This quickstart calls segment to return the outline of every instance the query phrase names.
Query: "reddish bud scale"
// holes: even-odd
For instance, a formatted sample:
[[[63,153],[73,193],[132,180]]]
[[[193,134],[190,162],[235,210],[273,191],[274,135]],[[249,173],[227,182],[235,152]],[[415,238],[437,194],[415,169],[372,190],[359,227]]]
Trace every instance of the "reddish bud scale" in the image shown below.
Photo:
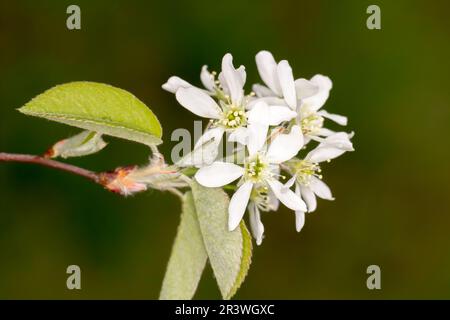
[[[120,167],[111,172],[105,172],[100,175],[100,182],[107,190],[123,195],[130,195],[141,191],[145,191],[147,188],[146,184],[136,182],[129,178],[129,174],[133,172],[137,167],[135,166],[128,166],[126,167]]]

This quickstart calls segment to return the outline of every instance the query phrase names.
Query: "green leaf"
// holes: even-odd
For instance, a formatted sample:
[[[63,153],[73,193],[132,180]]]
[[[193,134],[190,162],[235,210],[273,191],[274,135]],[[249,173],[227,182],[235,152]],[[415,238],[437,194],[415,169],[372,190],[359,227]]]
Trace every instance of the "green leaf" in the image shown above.
[[[164,300],[187,299],[191,299],[195,292],[199,282],[207,260],[207,255],[197,218],[193,197],[191,191],[184,195],[181,220],[171,254],[164,279],[160,295],[160,299]]]
[[[251,263],[252,247],[251,237],[243,221],[241,222],[240,227],[230,232],[227,227],[229,199],[226,193],[220,188],[206,188],[193,181],[192,190],[200,227],[208,256],[221,293],[224,299],[230,299],[236,292],[242,283],[249,269]]]
[[[35,116],[96,132],[138,142],[148,145],[161,144],[162,129],[158,120],[151,110],[142,102],[129,92],[106,84],[91,82],[73,82],[56,86],[39,95],[18,110],[25,114]]]
[[[86,130],[76,135],[66,139],[60,141],[53,145],[51,149],[47,151],[47,155],[52,158],[61,157],[63,158],[76,157],[88,155],[95,153],[103,149],[108,144],[102,139],[102,135],[98,133]]]

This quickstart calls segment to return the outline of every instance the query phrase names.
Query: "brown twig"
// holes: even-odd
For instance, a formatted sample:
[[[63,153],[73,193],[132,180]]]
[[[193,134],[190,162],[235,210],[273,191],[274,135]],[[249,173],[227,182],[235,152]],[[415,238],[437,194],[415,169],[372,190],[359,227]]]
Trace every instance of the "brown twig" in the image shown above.
[[[140,182],[133,178],[133,174],[139,169],[137,166],[133,166],[119,167],[112,171],[101,172],[97,173],[89,170],[72,165],[50,159],[44,155],[44,156],[21,154],[4,153],[0,152],[0,162],[12,162],[36,164],[56,169],[86,178],[102,186],[109,191],[125,196],[147,190],[148,186],[144,183]],[[155,174],[168,174],[170,173],[177,174],[177,171],[164,171],[160,166],[161,164],[156,163],[156,166],[142,170],[148,175]],[[170,188],[164,188],[178,196],[183,195],[175,188],[179,187],[179,183],[173,182]],[[186,183],[180,186],[185,187]]]
[[[44,166],[60,170],[84,177],[94,182],[99,184],[104,185],[104,182],[102,178],[103,174],[84,169],[76,166],[53,160],[44,157],[33,155],[22,154],[0,153],[0,162],[15,162],[35,164]]]

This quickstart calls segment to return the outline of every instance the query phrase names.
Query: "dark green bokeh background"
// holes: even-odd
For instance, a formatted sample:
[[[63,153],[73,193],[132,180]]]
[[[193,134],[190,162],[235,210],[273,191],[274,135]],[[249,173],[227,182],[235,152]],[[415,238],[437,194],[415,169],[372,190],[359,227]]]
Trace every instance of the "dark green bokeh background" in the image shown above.
[[[253,56],[261,49],[271,50],[277,59],[288,58],[297,77],[310,77],[316,73],[328,74],[335,83],[326,110],[350,116],[348,130],[354,130],[356,152],[344,156],[325,167],[325,180],[330,185],[337,200],[333,202],[320,201],[317,212],[308,216],[306,226],[300,234],[295,233],[293,213],[285,209],[265,216],[266,236],[262,246],[255,248],[252,267],[244,284],[236,296],[240,299],[279,298],[297,299],[312,298],[450,298],[450,182],[448,137],[450,132],[449,77],[449,1],[219,1],[164,1],[151,3],[141,1],[0,1],[0,151],[40,154],[55,141],[79,131],[75,128],[23,116],[15,110],[36,95],[57,84],[78,80],[105,82],[131,91],[153,109],[163,125],[165,142],[162,149],[167,156],[175,143],[170,141],[170,132],[179,127],[192,128],[195,117],[178,105],[172,94],[163,91],[160,86],[170,76],[175,74],[198,84],[200,67],[205,63],[217,70],[223,53],[233,52],[236,65],[246,64],[249,83],[258,80]],[[179,202],[173,195],[153,191],[126,199],[109,193],[79,177],[41,167],[4,163],[0,167],[0,298],[157,298],[179,219]],[[69,162],[95,170],[104,170],[127,164],[145,164],[148,151],[141,145],[108,138],[110,145],[101,153]],[[80,4],[82,12],[82,31],[68,31],[65,25],[67,5]],[[376,3],[382,9],[382,31],[371,31],[366,28],[366,6]],[[382,291],[369,291],[366,287],[366,267],[373,263],[382,268]],[[66,290],[66,266],[76,264],[82,267],[82,291]],[[220,298],[209,266],[200,285],[196,298]]]

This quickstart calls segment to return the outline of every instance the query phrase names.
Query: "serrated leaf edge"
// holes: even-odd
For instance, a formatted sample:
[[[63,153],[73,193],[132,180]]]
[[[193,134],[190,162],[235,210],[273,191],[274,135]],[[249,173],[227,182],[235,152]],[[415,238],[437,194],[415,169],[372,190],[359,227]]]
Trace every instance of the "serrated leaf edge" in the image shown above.
[[[242,252],[241,265],[237,276],[235,282],[228,295],[223,299],[227,300],[231,299],[235,295],[237,291],[240,287],[245,279],[248,273],[252,260],[252,252],[253,248],[251,236],[246,226],[244,221],[241,221],[240,226],[242,237]]]

